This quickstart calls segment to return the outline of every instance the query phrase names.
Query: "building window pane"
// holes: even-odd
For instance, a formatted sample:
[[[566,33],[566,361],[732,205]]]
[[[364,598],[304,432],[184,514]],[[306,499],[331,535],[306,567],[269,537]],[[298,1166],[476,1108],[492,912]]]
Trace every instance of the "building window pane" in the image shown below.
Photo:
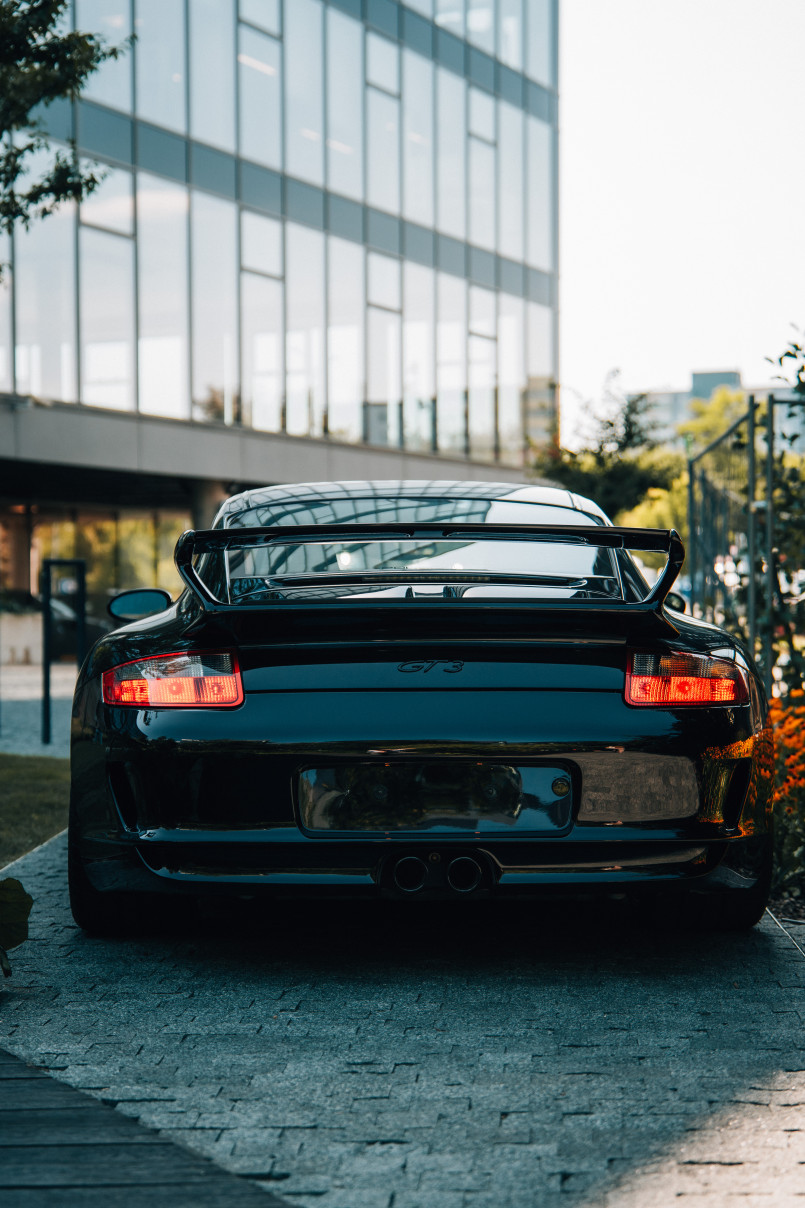
[[[130,239],[84,227],[80,231],[80,257],[79,262],[81,337],[81,396],[84,403],[121,410],[133,410],[135,406],[134,361],[134,245]]]
[[[192,390],[194,419],[215,420],[231,424],[235,419],[238,394],[237,253],[237,209],[232,203],[194,191],[191,200],[192,297]]]
[[[236,150],[235,111],[235,39],[234,0],[189,0],[190,106],[190,133],[194,139],[228,151]]]
[[[328,303],[329,309],[328,348],[328,434],[335,439],[356,443],[363,437],[362,406],[364,395],[364,249],[359,245],[332,237],[328,241]]]
[[[494,0],[467,0],[467,12],[466,16],[467,34],[468,39],[492,56],[495,50]]]
[[[469,138],[469,185],[470,207],[469,241],[473,244],[491,251],[495,250],[495,148],[475,138]]]
[[[187,129],[185,48],[186,40],[184,0],[136,0],[135,32],[136,36],[136,78],[137,112],[138,116],[159,125],[184,133]]]
[[[525,188],[523,154],[524,128],[522,111],[504,102],[499,102],[498,168],[499,226],[499,242],[498,249],[501,255],[522,262],[524,253],[524,194]]]
[[[436,73],[438,138],[437,173],[437,225],[439,230],[460,240],[466,239],[466,131],[465,98],[466,86],[464,80],[443,68],[438,68]]]
[[[432,451],[435,444],[435,355],[434,342],[435,320],[435,291],[434,274],[432,269],[407,262],[404,269],[403,352],[403,444],[408,449]]]
[[[400,347],[401,315],[369,306],[367,313],[367,398],[364,417],[364,437],[369,444],[400,446],[400,413],[402,392]]]
[[[400,202],[399,144],[399,101],[370,87],[367,94],[368,145],[367,149],[368,189],[368,202],[372,206],[395,214],[399,214]]]
[[[281,169],[281,130],[280,45],[275,39],[242,25],[239,31],[238,71],[239,75],[240,153],[243,157],[276,169]]]
[[[240,0],[240,18],[268,32],[279,36],[281,32],[280,0]]]
[[[10,263],[10,237],[0,232],[0,263],[5,267],[0,283],[0,391],[13,392],[12,351],[12,275]]]
[[[527,0],[527,72],[530,77],[549,87],[553,86],[553,17],[552,12],[553,0]]]
[[[399,50],[397,44],[370,32],[366,40],[366,82],[396,95],[400,92],[399,67]]]
[[[496,346],[494,341],[481,337],[470,335],[468,342],[469,379],[468,402],[468,420],[471,456],[479,460],[492,461],[495,457],[496,435],[495,406],[495,366]]]
[[[133,235],[134,224],[133,180],[131,172],[104,167],[105,176],[100,184],[80,205],[80,216],[82,223],[103,228],[120,234]]]
[[[278,221],[250,211],[243,211],[241,215],[241,255],[243,268],[275,276],[281,276],[283,271],[282,256],[282,224]]]
[[[489,142],[495,143],[496,137],[495,100],[491,95],[477,88],[469,87],[469,132]]]
[[[325,409],[324,316],[324,238],[321,233],[288,223],[286,227],[287,322],[286,343],[286,428],[289,433],[300,435],[319,435],[323,434]]]
[[[498,352],[498,429],[501,460],[512,465],[522,465],[524,458],[523,420],[523,404],[526,386],[524,337],[524,304],[522,300],[505,294],[499,294]]]
[[[434,0],[406,0],[407,6],[418,11],[427,17],[433,17],[433,4]]]
[[[466,416],[467,364],[467,298],[466,281],[446,274],[437,275],[437,433],[439,451],[465,457],[467,449]]]
[[[535,446],[543,448],[551,443],[556,435],[557,427],[556,420],[553,360],[553,313],[550,308],[534,303],[527,303],[527,386],[524,411],[525,434]]]
[[[75,271],[74,239],[75,207],[69,203],[42,222],[35,222],[27,232],[18,226],[14,239],[15,261],[16,344],[15,355],[17,392],[37,397],[72,402],[77,398],[76,366]]]
[[[188,200],[186,189],[140,172],[137,193],[138,229],[139,337],[138,351],[140,408],[141,412],[185,419],[189,413],[187,285],[187,222]]]
[[[448,30],[462,39],[464,35],[464,14],[465,0],[435,0],[435,22]]]
[[[368,303],[399,311],[401,302],[401,266],[400,261],[375,253],[369,252],[367,266]]]
[[[283,313],[283,286],[279,281],[245,272],[242,276],[243,378],[243,421],[257,429],[268,431],[281,431],[283,419],[284,363]]]
[[[552,271],[554,262],[553,251],[553,132],[551,127],[538,119],[528,116],[527,121],[528,155],[528,202],[527,225],[528,229],[527,260],[529,264],[547,271]]]
[[[327,13],[327,183],[330,190],[359,200],[363,199],[363,141],[362,24],[329,7]]]
[[[475,286],[469,286],[469,330],[475,334],[484,335],[490,338],[494,338],[496,333],[496,295],[494,291]]]
[[[430,61],[406,49],[403,53],[403,112],[404,198],[403,213],[408,220],[429,227],[433,227],[433,67]]]
[[[523,0],[498,0],[498,56],[502,61],[518,71],[522,69],[523,57]]]
[[[319,185],[323,185],[323,123],[322,6],[319,0],[295,0],[285,8],[285,39],[286,127],[285,169],[290,175]]]
[[[108,45],[119,45],[132,33],[130,0],[75,0],[76,28],[84,32],[99,34]],[[132,66],[133,52],[130,47],[118,59],[108,61],[90,75],[81,93],[83,99],[91,100],[130,113],[132,106]]]

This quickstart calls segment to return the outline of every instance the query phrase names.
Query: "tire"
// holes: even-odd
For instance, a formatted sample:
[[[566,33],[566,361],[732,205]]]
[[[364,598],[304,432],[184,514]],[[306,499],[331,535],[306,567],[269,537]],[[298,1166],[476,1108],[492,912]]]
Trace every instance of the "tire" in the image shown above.
[[[773,867],[773,845],[771,836],[765,836],[758,842],[751,859],[751,878],[746,876],[746,868],[734,872],[750,883],[746,888],[720,889],[701,894],[689,893],[685,902],[684,921],[688,926],[702,931],[721,932],[738,932],[751,930],[763,917],[769,900]]]
[[[93,887],[86,873],[82,860],[73,844],[68,844],[68,884],[71,911],[76,924],[89,935],[111,938],[130,936],[153,929],[154,913],[147,902],[145,910],[141,901],[133,895],[122,893],[102,893]]]
[[[75,846],[68,843],[68,882],[70,906],[74,921],[88,935],[106,938],[122,938],[168,932],[189,919],[188,909],[194,904],[189,901],[179,901],[162,894],[137,894],[121,892],[101,892],[94,888],[89,879],[80,856]]]

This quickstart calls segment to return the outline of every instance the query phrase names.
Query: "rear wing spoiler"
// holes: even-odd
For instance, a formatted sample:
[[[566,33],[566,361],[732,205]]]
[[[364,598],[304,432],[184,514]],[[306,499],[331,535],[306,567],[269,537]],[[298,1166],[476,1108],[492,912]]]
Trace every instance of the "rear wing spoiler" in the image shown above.
[[[660,613],[665,600],[682,567],[686,551],[676,530],[599,526],[522,525],[430,522],[355,523],[192,530],[183,533],[176,544],[175,561],[180,577],[206,610],[243,609],[243,604],[232,605],[218,599],[201,578],[194,564],[195,557],[206,553],[273,546],[345,542],[357,544],[383,540],[497,540],[582,545],[631,551],[666,553],[668,561],[648,595],[641,601],[632,603],[621,600],[595,601],[595,607],[626,610],[633,616],[636,612]],[[446,570],[389,571],[381,570],[351,573],[335,572],[292,576],[295,585],[347,583],[386,584],[413,582],[525,584],[556,586],[574,586],[568,579],[538,575]],[[530,601],[536,609],[547,604],[552,609],[590,609],[591,601],[577,599],[561,600]],[[327,601],[328,605],[345,601]]]

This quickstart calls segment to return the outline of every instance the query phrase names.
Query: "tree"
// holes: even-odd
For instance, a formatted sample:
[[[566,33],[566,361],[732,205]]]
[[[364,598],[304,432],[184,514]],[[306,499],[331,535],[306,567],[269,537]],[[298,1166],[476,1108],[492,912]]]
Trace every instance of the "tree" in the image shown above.
[[[106,45],[97,35],[70,31],[64,19],[70,0],[0,0],[0,230],[10,234],[17,223],[27,228],[32,220],[48,216],[65,200],[80,201],[97,187],[103,175],[80,167],[73,144],[67,153],[59,151],[52,155],[44,172],[31,174],[30,167],[34,154],[50,147],[41,113],[57,99],[75,99],[93,72],[105,61],[118,58],[128,47],[128,41],[116,47]]]
[[[676,529],[687,549],[689,540],[688,521],[688,476],[686,471],[673,480],[668,488],[650,487],[643,499],[635,507],[619,516],[619,524],[628,527],[642,527],[668,529]],[[647,564],[654,564],[648,554],[641,556]],[[663,564],[662,558],[655,559],[658,566]]]
[[[709,400],[692,399],[690,406],[690,419],[678,427],[679,434],[692,446],[694,451],[701,450],[721,435],[738,419],[746,414],[748,404],[745,394],[740,391],[732,391],[726,386],[716,388]]]
[[[652,488],[668,489],[684,468],[680,454],[658,446],[654,436],[657,426],[651,415],[652,404],[645,394],[624,395],[616,390],[617,372],[610,374],[605,386],[606,416],[597,418],[589,445],[577,451],[561,447],[552,449],[538,457],[534,467],[539,475],[570,491],[593,498],[613,520],[621,513],[635,508]]]

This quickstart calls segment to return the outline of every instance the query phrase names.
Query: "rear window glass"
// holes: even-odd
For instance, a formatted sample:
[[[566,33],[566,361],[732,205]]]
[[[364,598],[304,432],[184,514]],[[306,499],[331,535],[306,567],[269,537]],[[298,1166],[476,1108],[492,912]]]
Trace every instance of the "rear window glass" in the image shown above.
[[[622,598],[622,576],[613,551],[569,540],[544,542],[473,538],[431,539],[431,537],[375,540],[317,539],[229,551],[205,562],[203,576],[219,597],[235,604],[350,597],[453,598]],[[596,527],[598,519],[570,508],[505,500],[441,498],[401,498],[373,496],[267,503],[226,518],[230,528],[333,524],[442,522]]]

